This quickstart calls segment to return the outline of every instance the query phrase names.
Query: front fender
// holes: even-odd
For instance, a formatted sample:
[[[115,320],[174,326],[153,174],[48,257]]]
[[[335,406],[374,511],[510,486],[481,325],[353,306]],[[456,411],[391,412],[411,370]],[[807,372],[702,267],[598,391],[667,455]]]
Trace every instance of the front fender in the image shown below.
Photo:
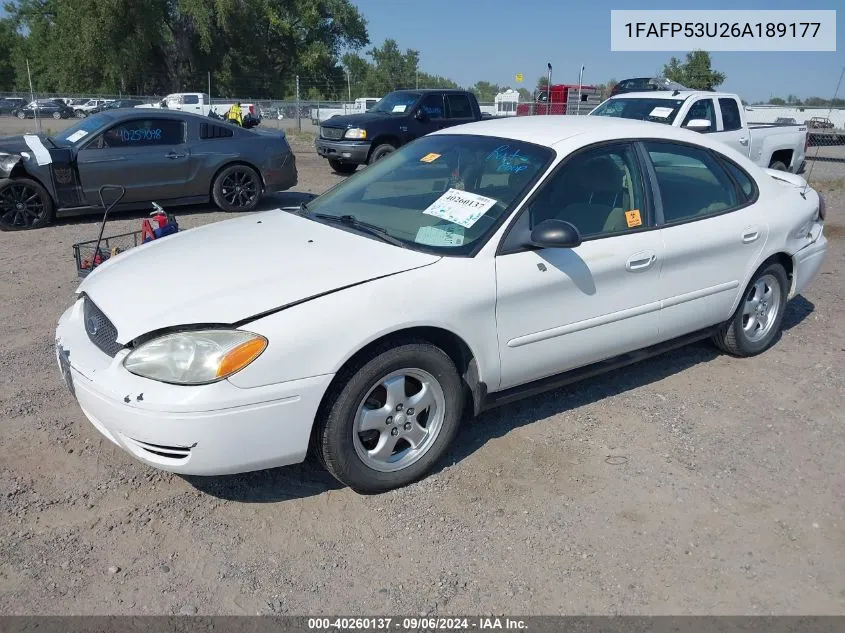
[[[335,373],[355,354],[370,343],[385,336],[415,327],[435,327],[453,333],[466,343],[477,362],[479,379],[489,385],[498,385],[500,375],[498,345],[495,323],[495,269],[492,259],[464,258],[444,258],[434,264],[355,286],[308,301],[243,325],[243,329],[263,335],[270,341],[267,349],[256,361],[229,379],[236,386],[250,388],[306,377]]]

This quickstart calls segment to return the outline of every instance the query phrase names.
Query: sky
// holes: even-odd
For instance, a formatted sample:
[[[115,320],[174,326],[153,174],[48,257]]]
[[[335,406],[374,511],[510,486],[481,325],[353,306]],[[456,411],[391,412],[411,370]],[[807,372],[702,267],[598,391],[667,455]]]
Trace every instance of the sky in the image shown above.
[[[627,2],[598,0],[411,0],[351,0],[366,18],[371,42],[377,46],[388,38],[396,39],[401,49],[414,49],[420,52],[420,70],[447,77],[465,87],[481,80],[516,87],[534,88],[539,77],[546,75],[548,61],[553,65],[553,83],[577,83],[580,66],[585,65],[584,84],[604,83],[611,79],[655,75],[672,56],[683,58],[686,52],[610,52],[610,9],[770,9],[801,10],[837,8],[837,52],[712,52],[712,67],[727,74],[727,80],[718,89],[736,93],[749,102],[793,94],[801,98],[812,96],[831,98],[845,63],[845,4],[832,0],[746,0],[742,2],[715,0],[693,6],[673,1]],[[523,84],[517,84],[514,77],[518,72],[524,75]],[[839,90],[839,98],[845,93],[844,84]]]

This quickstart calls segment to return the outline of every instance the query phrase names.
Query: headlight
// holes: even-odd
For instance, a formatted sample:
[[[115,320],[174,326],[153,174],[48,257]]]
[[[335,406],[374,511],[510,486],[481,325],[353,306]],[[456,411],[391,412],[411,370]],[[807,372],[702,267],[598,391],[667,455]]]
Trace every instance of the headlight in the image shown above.
[[[128,371],[139,376],[163,382],[184,385],[198,385],[212,383],[226,378],[246,367],[266,349],[268,342],[263,336],[240,330],[219,329],[177,332],[165,335],[142,344],[124,359],[123,364]]]
[[[357,128],[350,128],[344,133],[344,138],[349,139],[354,139],[363,140],[367,138],[367,134],[365,129]]]

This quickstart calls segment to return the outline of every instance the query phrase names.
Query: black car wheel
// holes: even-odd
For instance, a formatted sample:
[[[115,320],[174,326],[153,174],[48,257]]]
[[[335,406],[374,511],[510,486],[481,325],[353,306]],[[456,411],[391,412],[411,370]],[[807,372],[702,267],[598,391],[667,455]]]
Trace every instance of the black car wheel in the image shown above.
[[[369,164],[372,164],[378,161],[387,156],[391,153],[396,149],[393,145],[389,144],[383,144],[376,147],[372,152],[369,159]]]
[[[355,172],[357,168],[357,164],[351,163],[345,163],[335,160],[330,159],[329,164],[332,169],[339,174],[346,175],[351,174]]]
[[[54,217],[54,207],[53,202],[48,193],[40,184],[31,179],[0,179],[0,230],[7,231],[43,228],[51,223]]]
[[[58,111],[53,112],[52,117],[53,119],[57,119],[57,120],[62,118],[62,116],[61,112],[57,110]]]
[[[85,112],[80,110],[76,110],[75,113],[75,117],[78,118],[85,118],[86,116]]]
[[[25,119],[26,115],[25,112],[19,110],[16,116],[20,119]]]
[[[214,203],[223,210],[229,212],[250,211],[257,205],[262,191],[262,184],[258,173],[252,168],[245,165],[231,165],[220,172],[214,180],[212,191]]]

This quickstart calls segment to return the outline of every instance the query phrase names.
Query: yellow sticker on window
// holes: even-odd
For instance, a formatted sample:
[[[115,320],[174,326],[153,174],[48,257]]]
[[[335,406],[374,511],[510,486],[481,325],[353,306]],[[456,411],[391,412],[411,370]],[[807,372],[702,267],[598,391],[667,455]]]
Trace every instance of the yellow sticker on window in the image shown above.
[[[441,155],[436,153],[429,153],[420,159],[420,162],[430,163],[435,161],[436,160],[441,157]]]
[[[628,228],[632,228],[641,225],[642,223],[640,212],[638,209],[634,209],[625,212],[626,221]]]

